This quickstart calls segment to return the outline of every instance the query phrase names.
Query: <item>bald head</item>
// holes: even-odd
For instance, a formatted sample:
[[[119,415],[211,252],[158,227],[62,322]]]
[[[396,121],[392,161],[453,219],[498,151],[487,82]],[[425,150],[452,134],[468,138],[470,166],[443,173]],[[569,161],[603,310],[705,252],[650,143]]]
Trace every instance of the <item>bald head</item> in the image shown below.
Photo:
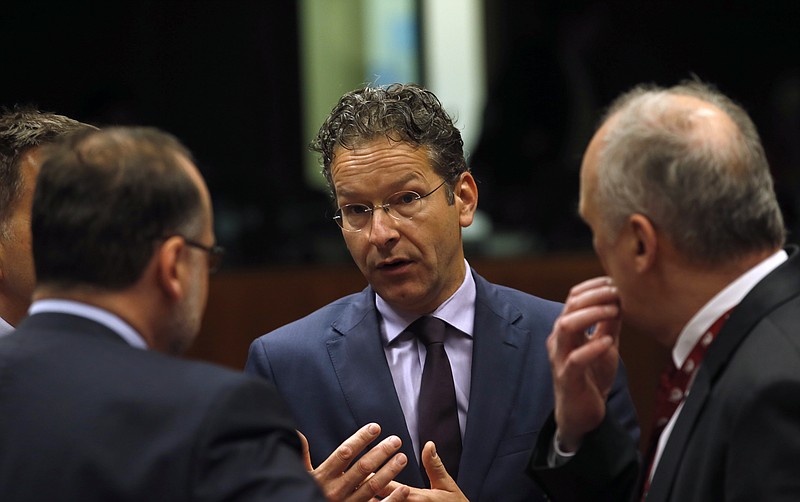
[[[607,232],[613,235],[631,214],[644,214],[668,237],[686,258],[699,263],[719,263],[751,253],[777,249],[783,244],[785,237],[782,217],[776,200],[768,165],[756,128],[744,110],[714,88],[695,82],[669,88],[637,87],[614,102],[587,150],[582,171],[582,201],[591,192]]]

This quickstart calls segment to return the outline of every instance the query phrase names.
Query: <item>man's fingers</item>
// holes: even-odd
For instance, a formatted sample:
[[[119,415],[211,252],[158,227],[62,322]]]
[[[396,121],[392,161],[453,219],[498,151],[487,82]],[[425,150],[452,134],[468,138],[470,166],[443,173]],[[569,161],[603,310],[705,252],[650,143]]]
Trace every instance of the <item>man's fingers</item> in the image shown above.
[[[570,313],[563,313],[556,320],[551,334],[546,341],[551,362],[559,364],[573,352],[581,347],[593,338],[599,338],[607,335],[616,338],[618,334],[619,307],[615,303],[584,308]],[[592,335],[588,334],[592,328]]]
[[[307,438],[297,429],[297,433],[300,439],[302,449],[301,453],[304,465],[307,471],[313,471],[313,467],[311,462],[309,444]]]
[[[410,487],[403,485],[398,485],[396,489],[392,491],[389,496],[381,499],[384,502],[402,502],[407,500],[410,494]]]
[[[610,304],[617,305],[619,301],[618,291],[615,285],[603,283],[599,286],[593,288],[585,289],[578,293],[574,292],[570,293],[566,300],[563,312],[568,313],[585,308],[598,305],[605,305]]]
[[[571,335],[576,334],[586,336],[588,331],[599,323],[616,320],[619,316],[620,312],[619,305],[612,303],[585,307],[579,310],[562,314],[556,321],[554,327],[554,332]]]
[[[574,350],[568,355],[564,371],[568,373],[576,375],[576,377],[583,378],[584,374],[593,363],[605,355],[609,348],[615,345],[615,338],[605,335],[599,336],[593,337],[589,341],[579,348]]]
[[[372,493],[370,498],[380,492],[406,465],[407,459],[404,454],[395,455],[390,462],[386,461],[398,451],[402,444],[400,438],[396,436],[389,436],[383,440],[360,458],[356,463],[342,474],[342,481],[345,486],[360,487],[359,490]]]
[[[402,453],[398,453],[373,474],[368,475],[358,486],[353,497],[346,499],[350,502],[356,502],[372,500],[377,495],[382,495],[387,492],[387,488],[395,477],[405,468],[408,462],[406,455]],[[396,500],[404,500],[408,495],[409,491],[400,489],[399,493],[398,489],[404,487],[399,484],[393,484],[394,489],[393,493],[398,492]]]
[[[588,290],[595,289],[600,287],[609,286],[613,284],[611,278],[606,276],[596,277],[582,282],[574,286],[570,289],[569,296],[578,295]]]
[[[450,492],[459,490],[453,478],[450,476],[436,451],[435,445],[432,441],[428,441],[425,445],[421,456],[423,465],[431,484],[431,489],[438,489]]]
[[[346,471],[355,457],[377,438],[381,430],[379,425],[375,423],[370,423],[365,425],[341,444],[315,471],[315,475],[324,479],[331,477],[336,477],[340,476],[342,472]]]

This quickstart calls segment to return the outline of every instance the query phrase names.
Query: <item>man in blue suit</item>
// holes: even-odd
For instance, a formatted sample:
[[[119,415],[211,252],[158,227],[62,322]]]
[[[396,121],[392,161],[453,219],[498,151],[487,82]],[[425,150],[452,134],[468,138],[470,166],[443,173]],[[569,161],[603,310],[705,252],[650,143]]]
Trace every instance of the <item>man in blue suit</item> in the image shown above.
[[[544,495],[524,471],[538,432],[553,407],[552,381],[545,340],[563,305],[490,283],[471,269],[464,256],[461,229],[472,223],[478,200],[477,185],[465,162],[461,135],[433,93],[414,85],[394,85],[383,88],[364,87],[344,95],[323,125],[312,147],[323,155],[323,169],[337,207],[335,217],[351,255],[370,285],[364,291],[342,298],[305,317],[255,340],[250,349],[246,371],[271,379],[287,401],[302,433],[308,438],[312,461],[324,459],[362,423],[379,422],[385,434],[399,435],[410,464],[395,480],[417,488],[433,488],[425,495],[442,500],[503,501],[542,500]],[[442,474],[436,449],[445,450],[419,431],[423,404],[418,401],[427,350],[409,328],[420,316],[431,316],[446,322],[444,346],[452,372],[461,460],[443,460],[447,472],[457,472],[456,482]],[[622,371],[608,397],[608,407],[634,439],[638,439],[638,425]]]

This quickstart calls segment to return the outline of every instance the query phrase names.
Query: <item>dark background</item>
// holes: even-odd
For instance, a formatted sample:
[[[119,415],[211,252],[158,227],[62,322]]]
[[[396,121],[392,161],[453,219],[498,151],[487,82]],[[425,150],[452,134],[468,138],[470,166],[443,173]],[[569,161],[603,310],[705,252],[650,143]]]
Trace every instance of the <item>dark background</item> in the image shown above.
[[[328,196],[305,186],[301,158],[310,138],[302,137],[297,12],[294,1],[258,1],[68,2],[4,2],[0,10],[0,105],[28,103],[98,125],[125,124],[155,125],[177,135],[193,152],[214,196],[218,240],[228,249],[226,268],[256,268],[268,264],[305,264],[349,261],[337,228],[328,219]],[[796,233],[800,179],[800,2],[724,2],[504,1],[485,1],[488,99],[480,140],[468,159],[480,184],[480,207],[490,215],[495,233],[519,239],[518,252],[531,255],[590,249],[589,234],[576,216],[577,176],[581,153],[604,106],[622,91],[641,81],[669,85],[694,74],[713,84],[748,108],[762,134],[790,230]],[[486,255],[490,247],[469,243],[469,256]]]

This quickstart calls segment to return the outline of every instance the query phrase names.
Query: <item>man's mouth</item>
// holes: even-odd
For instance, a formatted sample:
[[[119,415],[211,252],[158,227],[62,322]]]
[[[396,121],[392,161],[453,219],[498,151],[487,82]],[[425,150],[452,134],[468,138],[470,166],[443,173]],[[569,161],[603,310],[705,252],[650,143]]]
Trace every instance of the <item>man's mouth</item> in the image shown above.
[[[396,259],[398,260],[391,260],[380,263],[377,267],[380,270],[393,270],[401,267],[411,262],[407,260]]]

